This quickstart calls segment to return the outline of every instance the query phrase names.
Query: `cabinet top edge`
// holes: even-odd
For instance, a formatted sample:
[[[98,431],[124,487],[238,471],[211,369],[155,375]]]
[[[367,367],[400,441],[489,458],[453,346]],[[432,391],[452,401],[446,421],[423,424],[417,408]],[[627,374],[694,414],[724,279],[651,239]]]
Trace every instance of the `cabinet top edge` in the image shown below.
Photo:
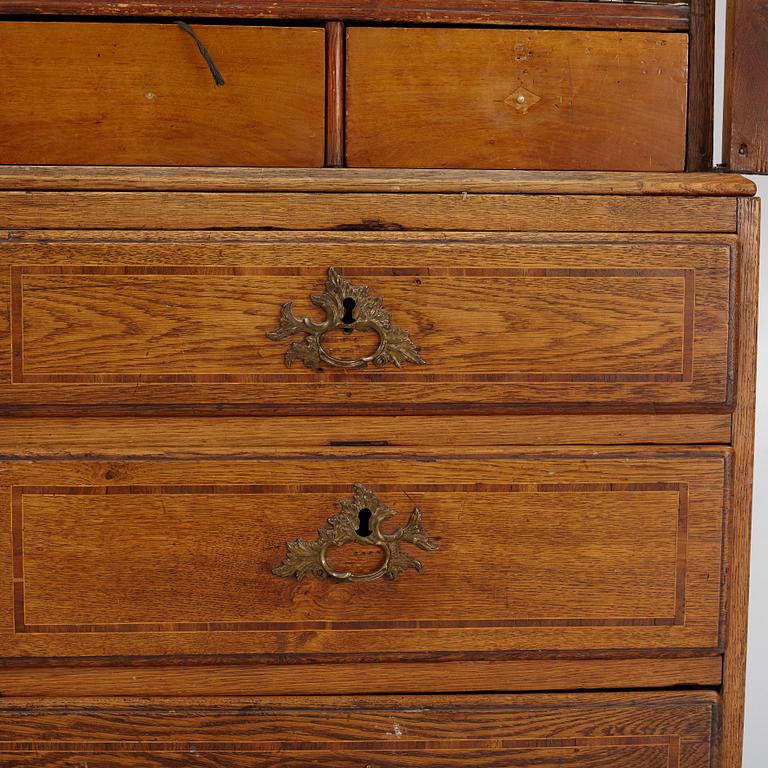
[[[506,24],[526,26],[585,27],[612,29],[667,30],[685,31],[689,28],[690,4],[687,0],[646,0],[639,2],[607,0],[509,0],[494,3],[487,0],[352,0],[133,0],[126,2],[103,0],[0,0],[0,16],[26,15],[52,18],[58,16],[171,17],[224,18],[289,20],[342,20],[354,22],[378,22],[444,24]]]
[[[404,169],[314,169],[221,167],[61,166],[0,166],[0,191],[131,191],[267,192],[404,193],[543,194],[649,196],[754,196],[757,186],[749,179],[737,174],[717,173],[674,173],[484,170]]]

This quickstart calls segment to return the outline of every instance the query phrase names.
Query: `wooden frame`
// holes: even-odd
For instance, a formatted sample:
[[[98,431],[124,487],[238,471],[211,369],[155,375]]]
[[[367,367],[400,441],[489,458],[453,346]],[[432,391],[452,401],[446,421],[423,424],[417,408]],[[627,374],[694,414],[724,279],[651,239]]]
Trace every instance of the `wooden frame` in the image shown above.
[[[326,22],[327,42],[327,118],[326,167],[344,166],[344,41],[346,23],[494,25],[607,30],[688,32],[689,38],[689,71],[686,152],[686,172],[711,169],[714,80],[714,0],[689,0],[688,4],[662,0],[651,2],[587,2],[583,0],[513,0],[499,4],[481,0],[380,0],[364,3],[354,0],[336,0],[330,3],[323,0],[281,0],[277,2],[222,2],[218,0],[168,0],[160,3],[147,0],[119,3],[102,0],[53,0],[44,6],[25,0],[0,0],[0,18],[23,14],[45,18],[69,16],[195,17],[279,21],[321,20]],[[742,163],[731,161],[734,170],[748,170],[741,157]],[[729,121],[725,133],[731,134]]]
[[[739,301],[740,310],[737,349],[737,398],[731,439],[734,452],[732,489],[729,514],[726,577],[726,630],[724,654],[722,768],[736,768],[741,762],[743,739],[749,576],[754,446],[757,324],[757,296],[759,273],[759,240],[760,200],[743,198],[739,203],[739,217],[738,232],[740,244]]]

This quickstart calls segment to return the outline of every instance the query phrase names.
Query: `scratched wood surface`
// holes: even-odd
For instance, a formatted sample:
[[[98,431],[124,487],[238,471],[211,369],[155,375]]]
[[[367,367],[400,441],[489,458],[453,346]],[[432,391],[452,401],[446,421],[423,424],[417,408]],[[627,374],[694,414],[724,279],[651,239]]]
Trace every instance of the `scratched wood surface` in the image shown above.
[[[628,235],[594,244],[578,241],[534,242],[442,237],[438,242],[401,235],[379,236],[368,241],[348,232],[328,239],[309,236],[218,242],[123,242],[119,236],[61,242],[1,242],[0,258],[10,269],[10,284],[5,285],[12,356],[6,356],[1,399],[6,404],[128,403],[164,405],[243,404],[261,412],[285,409],[313,412],[416,408],[451,409],[454,405],[555,407],[559,404],[620,404],[636,408],[653,404],[704,409],[729,407],[730,301],[732,241],[626,242]],[[322,292],[331,265],[354,285],[369,285],[371,295],[380,297],[394,324],[408,332],[427,364],[345,371],[324,366],[319,373],[298,361],[289,370],[283,356],[299,335],[275,342],[265,335],[277,327],[281,304],[292,300],[296,315],[323,318],[308,296]],[[335,356],[351,359],[370,353],[379,339],[373,332],[327,333],[322,342]]]
[[[413,455],[394,449],[337,449],[312,453],[271,451],[247,461],[4,461],[0,468],[4,489],[2,593],[16,598],[3,606],[0,651],[6,656],[54,656],[237,653],[382,653],[386,652],[675,649],[712,650],[719,645],[721,547],[727,454],[718,449],[562,449],[419,451]],[[417,505],[422,511],[424,530],[440,544],[437,552],[414,550],[424,570],[353,585],[309,577],[299,582],[270,573],[286,556],[286,542],[299,538],[311,540],[351,494],[353,483],[364,483],[400,513],[384,527],[394,532]],[[332,567],[364,574],[380,566],[381,550],[361,543],[328,551]]]
[[[364,675],[359,662],[264,664],[227,663],[170,665],[162,663],[119,666],[124,660],[115,658],[109,666],[87,662],[80,664],[14,667],[6,665],[0,669],[0,693],[3,697],[24,696],[190,696],[199,695],[220,696],[311,695],[321,691],[327,694],[354,695],[488,691],[543,691],[671,688],[677,686],[718,686],[722,680],[722,659],[718,655],[697,658],[545,659],[379,662],[366,664]]]
[[[749,173],[768,174],[768,134],[765,127],[768,122],[768,99],[763,74],[768,64],[768,2],[764,0],[728,0],[727,36],[725,72],[726,76],[723,145],[723,160],[729,169]]]
[[[689,3],[670,0],[656,0],[628,3],[566,0],[404,0],[275,0],[133,0],[129,2],[115,2],[111,0],[47,0],[43,3],[33,0],[0,0],[0,13],[54,15],[60,14],[195,17],[310,19],[435,23],[512,24],[540,26],[678,30],[688,30]]]
[[[0,190],[144,190],[287,192],[472,193],[515,194],[540,194],[694,196],[752,196],[756,190],[755,183],[737,173],[648,173],[640,172],[471,170],[461,169],[337,169],[233,168],[122,166],[109,167],[17,165],[0,167]]]
[[[568,169],[679,171],[685,168],[688,46],[686,35],[545,30],[473,30],[406,28],[349,28],[347,44],[347,165],[374,167]]]
[[[719,698],[710,692],[455,697],[418,696],[374,699],[314,698],[245,699],[237,698],[156,699],[150,702],[134,699],[10,699],[0,706],[0,758],[20,768],[66,768],[87,763],[105,768],[169,768],[202,761],[212,768],[307,768],[320,765],[330,768],[449,768],[471,765],[486,768],[528,768],[566,764],[573,768],[711,768],[716,758]]]
[[[4,103],[0,115],[0,163],[80,164],[84,165],[323,166],[324,157],[325,46],[323,28],[194,25],[221,73],[226,83],[218,88],[193,40],[175,24],[4,22],[0,22],[0,49],[3,53],[0,83]]]

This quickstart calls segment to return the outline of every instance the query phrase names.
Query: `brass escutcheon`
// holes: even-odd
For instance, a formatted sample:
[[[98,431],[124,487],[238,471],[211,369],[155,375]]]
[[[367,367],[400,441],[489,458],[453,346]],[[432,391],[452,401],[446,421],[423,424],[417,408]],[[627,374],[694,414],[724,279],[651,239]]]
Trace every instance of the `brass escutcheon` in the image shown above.
[[[420,571],[423,567],[421,562],[401,549],[401,542],[407,542],[427,551],[438,550],[438,544],[426,536],[421,528],[421,512],[417,506],[412,511],[407,524],[392,534],[385,533],[381,528],[382,524],[396,514],[396,510],[382,503],[369,488],[357,483],[353,488],[353,498],[339,502],[340,512],[328,519],[329,527],[318,531],[317,541],[298,539],[287,543],[287,555],[281,564],[272,569],[272,573],[278,576],[300,580],[310,573],[319,578],[330,578],[340,581],[355,582],[370,581],[383,577],[394,579],[399,574],[409,569]],[[364,574],[334,571],[327,558],[329,549],[355,542],[372,545],[382,549],[385,556],[384,562],[377,570]],[[363,512],[367,513],[366,523],[370,528],[370,533],[363,535],[359,534]]]
[[[367,286],[354,286],[332,267],[328,271],[324,294],[309,296],[312,302],[324,310],[327,319],[318,323],[307,316],[300,318],[293,313],[291,301],[282,305],[278,328],[267,333],[268,338],[277,341],[296,334],[305,334],[305,339],[292,343],[285,355],[285,365],[290,368],[295,360],[300,360],[308,368],[319,371],[324,366],[349,369],[364,369],[371,363],[380,368],[390,362],[399,368],[406,362],[421,365],[426,364],[407,332],[393,325],[388,313],[383,307],[381,298],[369,296]],[[379,336],[378,348],[372,353],[358,359],[341,359],[330,354],[323,346],[322,340],[325,333],[339,329],[349,332],[371,330]]]

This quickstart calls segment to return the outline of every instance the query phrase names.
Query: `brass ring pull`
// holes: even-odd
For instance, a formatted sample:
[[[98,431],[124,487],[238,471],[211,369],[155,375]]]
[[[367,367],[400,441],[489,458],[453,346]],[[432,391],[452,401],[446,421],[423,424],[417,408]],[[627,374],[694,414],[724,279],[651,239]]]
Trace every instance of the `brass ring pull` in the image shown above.
[[[353,485],[354,490],[352,499],[340,501],[340,512],[328,519],[329,527],[318,531],[318,539],[314,541],[299,539],[287,543],[287,555],[281,564],[272,569],[272,573],[278,576],[300,580],[310,573],[319,578],[330,578],[340,581],[355,582],[370,581],[383,577],[394,579],[399,574],[409,569],[420,571],[423,567],[421,562],[401,549],[401,542],[407,542],[427,551],[437,550],[439,545],[424,534],[421,527],[421,511],[416,506],[412,511],[407,524],[390,535],[381,530],[381,525],[396,514],[396,510],[383,504],[370,489],[362,484]],[[383,549],[385,557],[383,564],[377,570],[364,574],[335,571],[328,561],[328,550],[354,541]]]
[[[291,301],[282,305],[278,328],[267,333],[268,338],[277,341],[296,334],[305,334],[305,339],[293,343],[285,353],[285,365],[290,368],[295,360],[300,360],[307,368],[318,370],[325,366],[349,369],[364,369],[371,363],[380,368],[390,362],[399,368],[406,362],[421,365],[425,364],[407,331],[392,325],[390,317],[383,307],[381,298],[369,296],[367,286],[354,286],[332,267],[328,271],[324,293],[310,296],[310,301],[325,311],[326,319],[322,322],[317,322],[308,317],[299,318],[293,313]],[[379,344],[373,353],[357,359],[341,359],[332,355],[323,347],[322,338],[327,332],[340,329],[347,332],[373,330],[379,337]]]
[[[376,545],[385,551],[385,560],[381,567],[375,571],[367,574],[357,575],[350,572],[336,572],[330,565],[327,560],[327,552],[328,548],[335,545],[328,543],[323,544],[319,552],[321,566],[325,574],[329,577],[334,579],[352,582],[371,581],[386,575],[388,573],[392,555],[391,549],[386,542],[376,542]]]

